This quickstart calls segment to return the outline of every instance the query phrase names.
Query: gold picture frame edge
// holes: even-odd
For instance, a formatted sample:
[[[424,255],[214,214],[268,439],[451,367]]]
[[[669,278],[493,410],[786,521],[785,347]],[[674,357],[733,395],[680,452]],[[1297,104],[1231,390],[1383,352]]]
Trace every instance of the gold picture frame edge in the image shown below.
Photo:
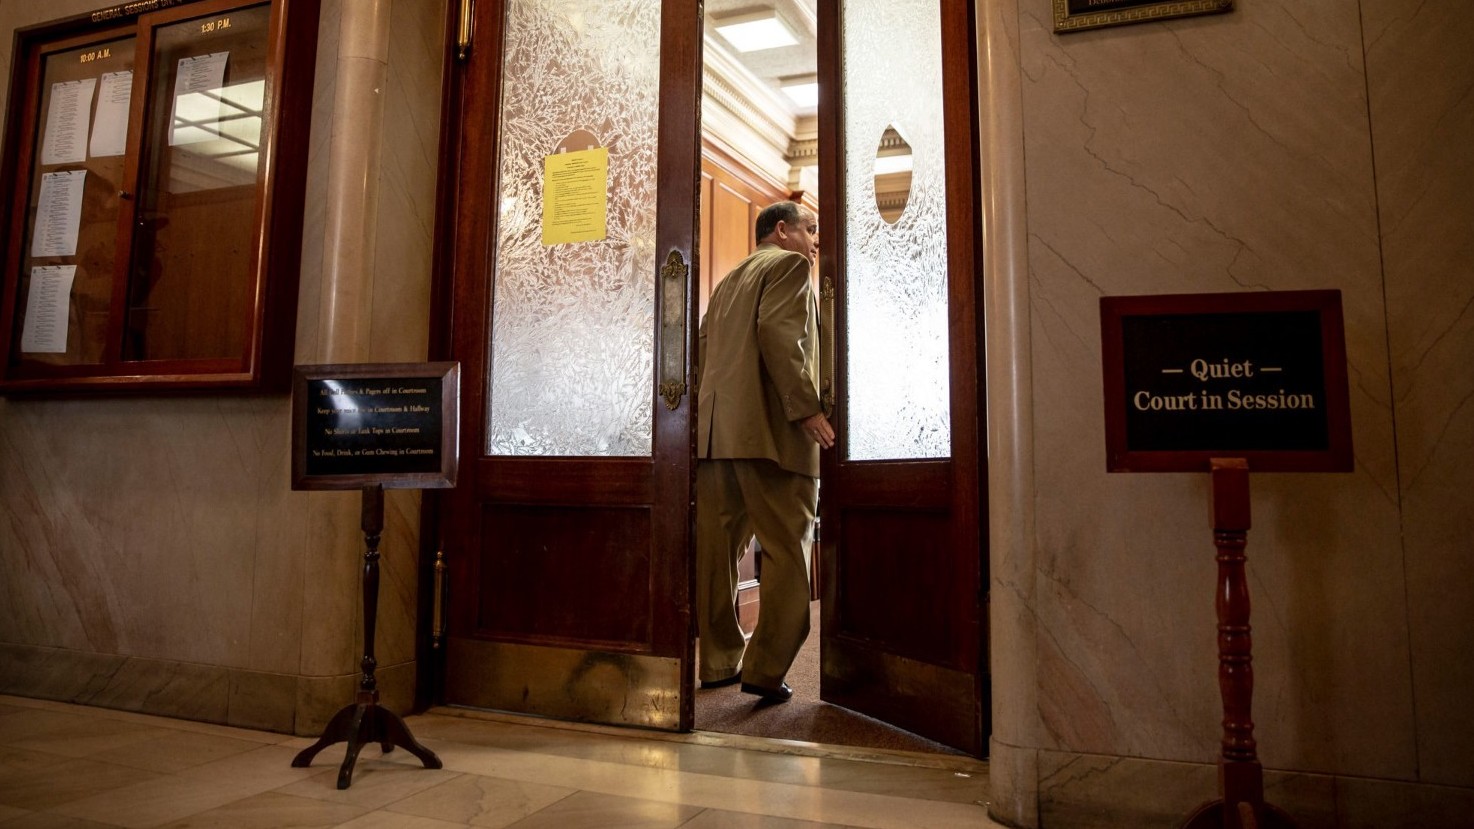
[[[1161,0],[1132,8],[1071,15],[1068,10],[1068,0],[1054,0],[1054,33],[1065,33],[1082,31],[1112,26],[1210,14],[1225,13],[1233,10],[1235,0]]]

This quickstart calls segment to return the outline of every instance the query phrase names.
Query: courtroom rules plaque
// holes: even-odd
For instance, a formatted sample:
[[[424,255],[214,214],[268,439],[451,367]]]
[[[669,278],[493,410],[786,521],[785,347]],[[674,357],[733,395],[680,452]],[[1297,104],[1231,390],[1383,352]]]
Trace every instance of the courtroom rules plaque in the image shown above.
[[[459,365],[454,362],[315,365],[299,366],[294,370],[292,407],[293,439],[292,489],[297,490],[347,490],[377,484],[387,488],[449,488],[455,486],[458,458]]]
[[[1207,472],[1212,458],[1244,458],[1253,472],[1351,471],[1353,463],[1341,298],[1339,290],[1104,297],[1100,300],[1108,471],[1115,472]]]

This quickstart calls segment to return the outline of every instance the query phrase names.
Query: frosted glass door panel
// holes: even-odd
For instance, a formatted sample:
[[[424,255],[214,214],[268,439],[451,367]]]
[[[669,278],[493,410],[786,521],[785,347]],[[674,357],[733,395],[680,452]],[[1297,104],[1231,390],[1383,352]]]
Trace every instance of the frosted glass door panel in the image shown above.
[[[489,388],[487,454],[508,456],[650,456],[652,429],[657,144],[661,4],[644,0],[511,0],[507,5],[500,127],[500,189]],[[607,149],[607,186],[599,170],[572,183],[546,207],[585,241],[545,241],[544,182],[550,156]],[[604,220],[566,222],[572,212],[587,220],[585,210],[601,189],[608,195]],[[558,188],[571,179],[552,179]]]
[[[950,457],[946,215],[942,98],[940,10],[935,0],[854,0],[843,3],[843,126],[845,138],[845,310],[847,345],[847,457],[851,460],[889,460]],[[891,222],[881,216],[876,197],[877,149],[890,126],[912,150],[911,191],[902,213]]]

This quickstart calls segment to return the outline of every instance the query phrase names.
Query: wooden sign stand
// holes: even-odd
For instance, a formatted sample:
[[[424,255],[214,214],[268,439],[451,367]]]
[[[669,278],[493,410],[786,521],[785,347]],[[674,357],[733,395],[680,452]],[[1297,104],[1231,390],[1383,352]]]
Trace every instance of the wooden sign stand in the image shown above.
[[[382,483],[362,486],[361,526],[365,539],[362,600],[363,604],[364,655],[361,663],[362,675],[356,701],[335,714],[316,743],[297,754],[291,763],[292,767],[307,767],[321,750],[337,742],[347,742],[347,750],[338,774],[337,789],[349,788],[358,753],[365,744],[377,742],[386,754],[396,746],[402,747],[421,760],[426,769],[439,769],[444,766],[438,756],[415,740],[400,717],[379,705],[375,674],[376,662],[374,650],[379,574],[379,542],[383,527],[384,493]]]
[[[1264,801],[1262,768],[1257,757],[1251,712],[1253,684],[1251,645],[1250,600],[1245,570],[1247,534],[1251,524],[1247,460],[1239,458],[1216,458],[1211,460],[1211,522],[1218,561],[1218,581],[1215,601],[1218,623],[1219,681],[1223,707],[1223,737],[1219,770],[1220,798],[1198,808],[1186,820],[1182,829],[1294,829],[1297,825],[1284,811]]]
[[[1253,682],[1245,546],[1250,522],[1249,467],[1258,472],[1350,472],[1354,469],[1341,296],[1339,290],[1316,290],[1104,297],[1100,299],[1107,469],[1111,472],[1211,472],[1211,519],[1218,564],[1216,605],[1223,734],[1219,770],[1220,797],[1191,812],[1182,829],[1280,829],[1296,825],[1284,811],[1264,801],[1263,771],[1257,757],[1251,712]]]
[[[449,488],[455,485],[458,456],[459,366],[453,362],[398,364],[352,364],[299,366],[294,370],[292,408],[292,489],[297,490],[360,490],[362,495],[361,528],[366,541],[362,586],[364,649],[360,687],[355,701],[333,716],[318,741],[294,757],[292,767],[307,767],[319,751],[339,741],[348,743],[336,787],[348,789],[358,754],[365,743],[377,742],[386,754],[401,745],[430,769],[443,768],[440,758],[413,738],[401,718],[378,704],[374,651],[379,575],[379,543],[384,524],[384,488]]]

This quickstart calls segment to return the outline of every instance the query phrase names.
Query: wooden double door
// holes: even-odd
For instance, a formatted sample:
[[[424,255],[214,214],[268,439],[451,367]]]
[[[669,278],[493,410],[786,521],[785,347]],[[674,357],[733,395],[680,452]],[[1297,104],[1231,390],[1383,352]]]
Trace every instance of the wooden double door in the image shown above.
[[[701,4],[680,0],[484,0],[473,5],[475,41],[451,70],[440,219],[443,354],[462,363],[461,478],[457,489],[434,496],[438,537],[447,567],[446,625],[435,695],[439,702],[593,722],[687,731],[694,725],[694,371],[700,304]],[[821,283],[826,387],[842,440],[823,459],[822,697],[980,755],[987,730],[981,425],[975,257],[977,233],[971,2],[909,0],[869,21],[874,4],[822,0],[817,11],[822,85],[853,90],[908,72],[915,82],[889,91],[901,109],[873,113],[831,94],[821,97]],[[882,217],[867,176],[895,133],[914,154],[910,202]],[[930,56],[912,66],[868,67],[866,37],[889,37],[919,8]],[[932,110],[916,111],[906,102],[930,97]]]

